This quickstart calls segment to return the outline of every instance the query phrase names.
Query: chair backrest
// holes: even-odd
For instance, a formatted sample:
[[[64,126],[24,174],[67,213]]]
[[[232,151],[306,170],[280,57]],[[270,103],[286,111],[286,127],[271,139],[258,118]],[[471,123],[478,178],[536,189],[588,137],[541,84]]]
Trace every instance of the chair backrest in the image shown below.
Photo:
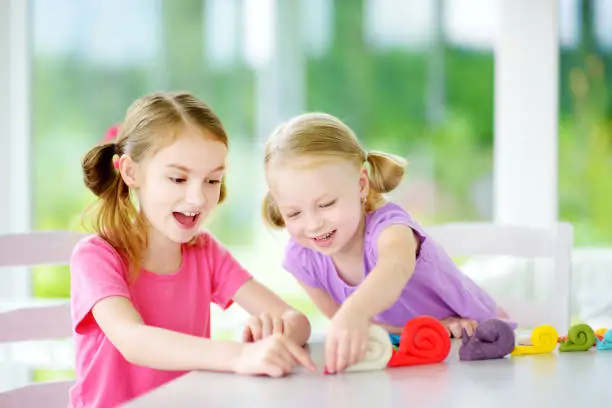
[[[19,234],[0,235],[0,275],[3,268],[36,266],[41,265],[68,265],[74,246],[87,234],[65,231],[43,231]],[[67,338],[72,335],[70,311],[68,301],[36,306],[26,306],[0,311],[0,343]],[[51,408],[68,406],[68,390],[73,381],[57,381],[53,382],[30,384],[0,393],[0,406],[4,408],[18,407],[23,408],[44,406]]]
[[[517,322],[519,327],[531,329],[541,324],[551,324],[561,333],[567,334],[570,325],[571,295],[570,289],[571,281],[571,265],[573,241],[573,227],[567,223],[558,223],[550,228],[542,228],[482,222],[467,222],[436,225],[426,228],[427,233],[452,257],[487,256],[505,256],[521,258],[548,258],[552,259],[553,280],[550,284],[549,302],[545,303],[500,296],[494,297],[499,305],[507,311],[511,319]]]

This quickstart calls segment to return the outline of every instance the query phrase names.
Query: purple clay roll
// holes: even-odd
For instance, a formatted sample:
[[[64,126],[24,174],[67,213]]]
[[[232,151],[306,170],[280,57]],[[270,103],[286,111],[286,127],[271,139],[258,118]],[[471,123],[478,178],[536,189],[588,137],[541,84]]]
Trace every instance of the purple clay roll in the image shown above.
[[[492,359],[499,359],[504,357],[512,352],[515,346],[515,335],[513,330],[509,324],[499,319],[489,319],[481,323],[477,326],[473,335],[469,337],[465,329],[463,329],[462,340],[462,344],[459,350],[459,358],[463,361],[485,360]]]

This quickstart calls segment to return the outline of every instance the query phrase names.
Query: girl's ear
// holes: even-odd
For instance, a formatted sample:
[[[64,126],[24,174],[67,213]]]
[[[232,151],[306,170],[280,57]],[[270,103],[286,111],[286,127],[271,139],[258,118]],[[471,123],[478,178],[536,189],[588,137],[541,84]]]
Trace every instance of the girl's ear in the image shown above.
[[[368,171],[365,167],[362,167],[360,171],[359,185],[360,187],[360,197],[363,203],[364,202],[365,202],[369,192],[370,184],[369,180]]]
[[[118,169],[122,178],[128,187],[132,188],[137,187],[137,180],[138,164],[133,161],[129,155],[123,154],[118,160]]]

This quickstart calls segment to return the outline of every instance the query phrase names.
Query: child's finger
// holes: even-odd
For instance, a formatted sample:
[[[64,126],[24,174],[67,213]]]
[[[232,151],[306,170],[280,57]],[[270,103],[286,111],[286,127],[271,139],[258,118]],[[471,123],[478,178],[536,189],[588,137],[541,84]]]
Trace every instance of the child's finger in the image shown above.
[[[466,319],[462,319],[460,323],[461,323],[461,327],[465,329],[467,334],[471,337],[473,335],[475,326],[474,327],[473,321]]]
[[[336,366],[335,371],[340,372],[344,371],[348,365],[352,357],[351,354],[351,344],[352,342],[350,338],[345,338],[338,342],[336,357]]]
[[[455,321],[454,321],[449,324],[449,328],[454,338],[459,339],[457,338],[461,338],[462,334],[461,331],[461,327],[459,323]]]
[[[473,331],[474,333],[477,326],[478,326],[478,322],[474,320],[470,319],[470,322],[472,326]]]
[[[330,373],[334,373],[337,371],[336,368],[338,341],[333,337],[329,337],[326,341],[325,348],[325,364],[327,369]]]
[[[261,320],[257,317],[253,317],[250,321],[249,325],[252,333],[253,341],[257,341],[262,339],[262,324]]]
[[[284,373],[291,372],[295,364],[295,360],[288,350],[285,348],[280,348],[277,354],[270,357],[270,362],[276,365],[282,369]]]
[[[274,317],[272,321],[272,330],[274,334],[283,334],[284,332],[284,321],[279,317]]]
[[[317,368],[316,367],[310,355],[307,350],[291,340],[287,337],[283,337],[284,344],[287,349],[291,354],[295,360],[303,366],[313,371]]]
[[[254,341],[252,333],[250,326],[247,325],[244,329],[243,332],[242,337],[242,341],[246,343]]]
[[[354,339],[351,343],[350,358],[346,368],[347,368],[360,362],[364,357],[367,351],[368,342],[360,340]]]
[[[271,315],[263,314],[260,319],[262,326],[262,338],[265,338],[272,335],[273,333],[273,325]]]

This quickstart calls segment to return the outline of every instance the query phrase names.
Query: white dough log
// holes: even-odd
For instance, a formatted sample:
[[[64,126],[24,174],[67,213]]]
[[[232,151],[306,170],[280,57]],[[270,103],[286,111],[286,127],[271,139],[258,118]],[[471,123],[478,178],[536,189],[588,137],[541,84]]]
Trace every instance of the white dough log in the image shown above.
[[[389,335],[385,329],[377,325],[371,325],[369,331],[369,340],[367,352],[363,360],[349,367],[344,371],[356,372],[354,371],[369,371],[385,369],[392,355],[393,349]]]

